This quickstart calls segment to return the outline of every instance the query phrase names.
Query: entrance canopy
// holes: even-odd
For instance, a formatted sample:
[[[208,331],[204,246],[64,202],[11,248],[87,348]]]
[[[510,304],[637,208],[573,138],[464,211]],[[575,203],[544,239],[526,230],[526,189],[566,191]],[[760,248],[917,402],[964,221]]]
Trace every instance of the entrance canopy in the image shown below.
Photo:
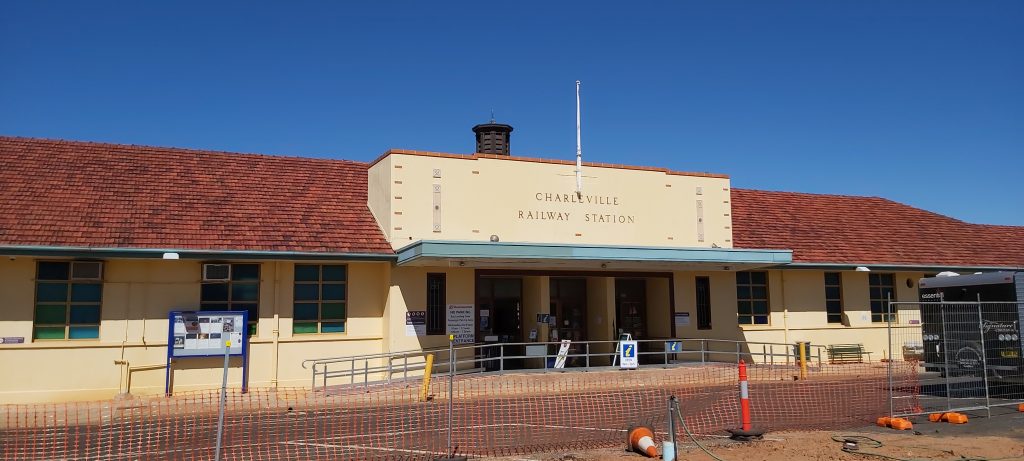
[[[398,250],[398,266],[460,266],[484,268],[560,269],[599,269],[641,271],[670,271],[745,270],[792,263],[792,254],[790,250],[756,249],[698,248],[585,245],[457,241],[419,241]]]

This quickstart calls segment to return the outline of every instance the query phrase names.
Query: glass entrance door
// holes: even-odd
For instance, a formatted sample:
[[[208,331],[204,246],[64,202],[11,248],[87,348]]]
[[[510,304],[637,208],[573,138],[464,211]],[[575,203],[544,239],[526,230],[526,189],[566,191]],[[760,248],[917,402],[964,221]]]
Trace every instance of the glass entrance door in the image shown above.
[[[515,343],[523,341],[522,330],[522,279],[503,277],[479,277],[477,283],[476,291],[477,307],[477,341],[485,343]],[[522,356],[526,352],[522,346],[485,347],[482,352],[487,357],[496,357],[503,352],[505,356]],[[506,360],[501,364],[497,360],[484,362],[485,368],[491,372],[502,366],[506,369],[522,368],[522,360]]]

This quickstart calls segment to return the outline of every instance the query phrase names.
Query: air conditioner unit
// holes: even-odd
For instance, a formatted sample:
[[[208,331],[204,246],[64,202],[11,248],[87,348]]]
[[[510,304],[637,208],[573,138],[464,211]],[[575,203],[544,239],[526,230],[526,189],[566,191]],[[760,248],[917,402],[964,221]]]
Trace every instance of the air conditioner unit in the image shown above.
[[[71,264],[71,278],[77,280],[100,280],[102,277],[102,263],[98,261],[73,261]]]
[[[231,272],[231,268],[230,264],[203,264],[203,281],[225,281],[230,280]]]

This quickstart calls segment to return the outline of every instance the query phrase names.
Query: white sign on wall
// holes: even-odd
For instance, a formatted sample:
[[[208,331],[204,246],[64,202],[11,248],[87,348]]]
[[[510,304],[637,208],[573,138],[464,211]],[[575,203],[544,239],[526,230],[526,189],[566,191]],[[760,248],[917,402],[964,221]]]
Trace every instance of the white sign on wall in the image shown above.
[[[406,336],[426,336],[426,311],[408,311],[406,314]]]
[[[475,306],[472,304],[449,304],[447,307],[447,333],[454,336],[454,344],[471,344],[475,343]]]

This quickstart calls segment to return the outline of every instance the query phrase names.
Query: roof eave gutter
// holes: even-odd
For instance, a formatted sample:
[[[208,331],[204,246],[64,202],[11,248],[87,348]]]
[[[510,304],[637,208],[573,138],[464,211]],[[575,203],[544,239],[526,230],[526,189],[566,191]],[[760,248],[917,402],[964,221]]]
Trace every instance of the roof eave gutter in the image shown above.
[[[250,250],[184,249],[164,248],[103,248],[81,247],[25,246],[0,246],[0,256],[31,256],[54,257],[92,258],[163,259],[164,253],[176,253],[180,259],[208,260],[213,259],[236,259],[305,260],[387,261],[397,261],[397,254],[369,253],[330,252],[273,251]]]
[[[911,265],[876,263],[792,263],[781,266],[782,269],[813,269],[836,270],[854,270],[858,267],[865,267],[873,271],[918,271],[922,272],[959,271],[1014,271],[1024,269],[1024,266],[963,266],[941,265]]]

